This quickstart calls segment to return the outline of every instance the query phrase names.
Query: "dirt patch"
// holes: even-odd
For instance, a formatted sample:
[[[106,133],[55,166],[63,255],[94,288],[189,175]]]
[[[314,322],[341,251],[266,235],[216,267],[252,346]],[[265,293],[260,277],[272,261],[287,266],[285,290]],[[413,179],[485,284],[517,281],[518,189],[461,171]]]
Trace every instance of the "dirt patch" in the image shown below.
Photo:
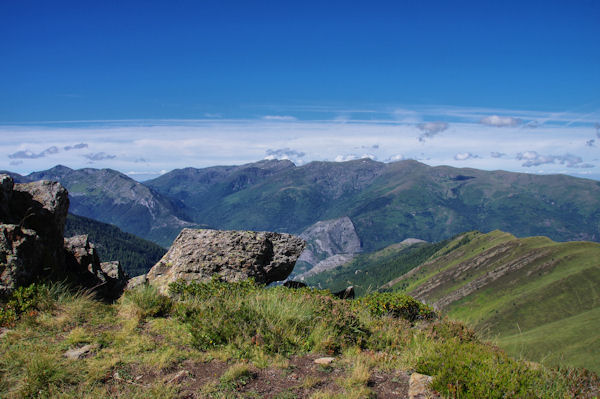
[[[251,367],[251,376],[235,388],[235,397],[248,398],[290,399],[295,398],[305,399],[320,391],[339,393],[345,391],[337,382],[348,376],[352,370],[338,360],[327,366],[315,364],[314,360],[321,356],[315,355],[290,357],[288,366],[284,368],[276,367],[259,368]],[[107,387],[109,393],[115,393],[119,391],[118,385],[127,384],[149,387],[158,380],[166,384],[175,384],[178,388],[178,398],[195,399],[210,397],[205,394],[206,387],[211,384],[217,385],[231,364],[217,360],[206,362],[188,360],[168,370],[120,369],[113,372]],[[389,372],[374,370],[368,382],[368,386],[377,398],[406,398],[408,394],[408,383],[410,375],[404,371],[397,370]]]

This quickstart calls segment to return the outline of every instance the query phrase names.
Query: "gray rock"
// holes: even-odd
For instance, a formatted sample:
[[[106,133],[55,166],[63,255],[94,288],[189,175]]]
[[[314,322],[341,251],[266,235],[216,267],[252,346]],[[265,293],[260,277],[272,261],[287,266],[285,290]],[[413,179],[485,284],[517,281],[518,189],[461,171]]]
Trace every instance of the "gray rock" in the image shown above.
[[[4,221],[9,222],[10,208],[9,208],[12,198],[14,186],[14,181],[10,176],[6,175],[0,175],[0,220]]]
[[[81,359],[87,356],[91,353],[96,349],[97,349],[97,345],[95,345],[89,344],[79,348],[70,349],[64,353],[64,357],[65,357],[72,360],[76,360]]]
[[[34,280],[35,277],[45,272],[43,263],[45,247],[40,238],[35,231],[12,224],[0,224],[0,293],[8,293],[18,286],[27,284]]]
[[[63,244],[63,232],[69,204],[68,193],[59,183],[44,181],[22,184],[15,184],[12,178],[7,175],[0,175],[0,198],[3,202],[0,206],[0,219],[2,236],[0,246],[0,291],[8,292],[14,289],[17,285],[28,284],[41,275],[61,278],[65,278]]]
[[[107,278],[106,274],[102,271],[98,254],[94,245],[89,242],[88,235],[80,235],[68,238],[64,238],[64,247],[66,255],[67,267],[72,271],[82,273],[90,278],[95,278],[101,282],[105,282]],[[86,271],[90,273],[85,273]]]
[[[104,262],[101,263],[96,249],[94,245],[90,243],[87,235],[80,235],[64,239],[65,256],[68,267],[72,276],[77,275],[79,284],[89,288],[97,288],[99,293],[106,298],[113,299],[117,298],[122,292],[127,283],[128,277],[123,271],[119,261]]]
[[[62,280],[89,288],[102,286],[100,294],[107,297],[115,297],[126,284],[126,279],[119,265],[106,265],[107,272],[102,269],[96,249],[89,241],[87,235],[78,236],[64,239],[63,235],[69,204],[68,191],[58,183],[49,181],[42,181],[20,184],[14,184],[12,177],[0,174],[0,294],[8,293],[21,285],[27,285],[39,279]]]
[[[321,357],[323,358],[318,358],[314,360],[315,365],[316,364],[323,365],[328,365],[334,362],[336,358],[332,357]]]
[[[148,281],[147,277],[144,273],[144,275],[141,275],[133,277],[128,280],[125,288],[126,290],[130,290],[134,289],[139,286],[146,284]]]
[[[355,229],[354,225],[349,217],[346,216],[336,219],[317,222],[306,229],[299,236],[308,242],[306,248],[298,260],[309,264],[307,269],[294,271],[294,275],[301,279],[313,274],[319,273],[323,271],[329,270],[352,260],[357,253],[361,252],[361,243]]]
[[[298,257],[306,244],[301,238],[287,234],[268,232],[240,231],[226,231],[202,229],[183,229],[167,253],[147,274],[148,282],[156,286],[163,292],[168,291],[168,284],[181,279],[187,281],[207,281],[215,275],[230,282],[243,280],[252,277],[256,282],[265,284],[283,280],[291,273]]]
[[[409,388],[408,395],[409,399],[424,399],[435,398],[439,397],[429,388],[433,377],[422,374],[417,373],[413,373],[410,377],[409,382]]]
[[[125,281],[128,279],[127,276],[123,270],[121,265],[119,261],[110,261],[108,262],[104,262],[100,263],[100,268],[109,278],[114,279],[120,281]]]

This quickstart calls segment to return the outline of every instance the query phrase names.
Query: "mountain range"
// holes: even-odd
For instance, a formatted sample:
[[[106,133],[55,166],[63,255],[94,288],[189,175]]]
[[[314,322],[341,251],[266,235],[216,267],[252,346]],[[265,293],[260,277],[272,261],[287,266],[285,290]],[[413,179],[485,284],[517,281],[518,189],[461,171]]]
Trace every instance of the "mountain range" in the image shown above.
[[[497,229],[509,232],[518,237],[543,235],[559,241],[581,240],[600,241],[600,182],[563,175],[539,175],[438,166],[432,167],[413,160],[385,163],[366,159],[344,162],[312,162],[299,167],[286,160],[267,160],[239,166],[219,166],[200,169],[193,168],[177,169],[151,180],[140,183],[119,172],[108,169],[85,169],[75,170],[62,166],[24,176],[12,175],[18,181],[48,179],[60,181],[70,192],[72,213],[117,225],[123,230],[168,247],[182,227],[206,226],[221,229],[267,230],[300,234],[317,222],[347,217],[351,220],[364,252],[377,250],[410,237],[436,242],[466,231],[475,230],[487,232]]]

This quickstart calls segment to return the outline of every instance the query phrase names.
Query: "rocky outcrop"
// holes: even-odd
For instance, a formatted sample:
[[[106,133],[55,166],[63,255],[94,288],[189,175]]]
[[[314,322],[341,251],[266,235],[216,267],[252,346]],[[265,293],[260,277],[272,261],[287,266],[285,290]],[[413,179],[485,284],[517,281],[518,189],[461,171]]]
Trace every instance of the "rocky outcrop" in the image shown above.
[[[0,178],[0,195],[2,202],[0,209],[0,292],[9,292],[17,286],[30,283],[42,275],[55,278],[64,278],[68,274],[65,266],[63,248],[63,232],[69,204],[68,193],[59,183],[44,181],[22,184],[15,184],[12,178],[3,174]]]
[[[44,247],[38,235],[33,230],[25,229],[13,224],[0,224],[0,294],[12,291],[15,287],[25,284],[34,280],[36,276],[43,272],[43,260]]]
[[[319,221],[302,232],[299,236],[307,241],[307,247],[298,260],[306,265],[302,270],[298,270],[294,273],[298,278],[302,278],[331,269],[348,262],[353,259],[355,255],[361,251],[361,243],[353,224],[349,217],[346,216],[338,219],[323,221]]]
[[[272,282],[284,280],[291,272],[297,259],[304,248],[305,243],[301,238],[287,234],[268,232],[242,231],[226,231],[203,229],[183,229],[167,253],[146,275],[147,282],[156,286],[163,292],[167,291],[169,283],[179,280],[192,281],[207,281],[215,275],[226,281],[238,281],[253,277],[257,283],[268,284]]]
[[[89,242],[86,236],[79,236],[64,240],[63,233],[69,206],[68,191],[58,183],[49,181],[40,181],[21,184],[16,184],[9,175],[0,175],[0,294],[7,294],[20,285],[26,285],[38,280],[63,280],[89,288],[104,285],[104,293],[124,285],[125,281],[118,281],[102,270],[95,248]]]
[[[83,286],[97,289],[105,297],[113,299],[119,297],[127,283],[128,277],[123,271],[119,261],[105,262],[101,263],[96,249],[94,245],[90,243],[87,235],[80,235],[64,239],[65,257],[68,269],[72,274],[72,280]]]

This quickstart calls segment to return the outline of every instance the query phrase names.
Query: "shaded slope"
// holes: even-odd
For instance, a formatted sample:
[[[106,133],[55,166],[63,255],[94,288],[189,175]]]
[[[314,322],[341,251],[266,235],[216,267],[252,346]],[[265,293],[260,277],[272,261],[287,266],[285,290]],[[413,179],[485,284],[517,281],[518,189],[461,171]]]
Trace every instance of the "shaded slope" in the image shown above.
[[[120,261],[124,271],[131,277],[147,273],[149,269],[157,263],[166,252],[165,249],[152,242],[140,238],[132,234],[121,231],[118,227],[80,216],[69,214],[67,218],[65,229],[65,237],[71,237],[76,235],[87,234],[90,241],[95,245],[98,250],[101,261],[111,261],[116,260]]]

